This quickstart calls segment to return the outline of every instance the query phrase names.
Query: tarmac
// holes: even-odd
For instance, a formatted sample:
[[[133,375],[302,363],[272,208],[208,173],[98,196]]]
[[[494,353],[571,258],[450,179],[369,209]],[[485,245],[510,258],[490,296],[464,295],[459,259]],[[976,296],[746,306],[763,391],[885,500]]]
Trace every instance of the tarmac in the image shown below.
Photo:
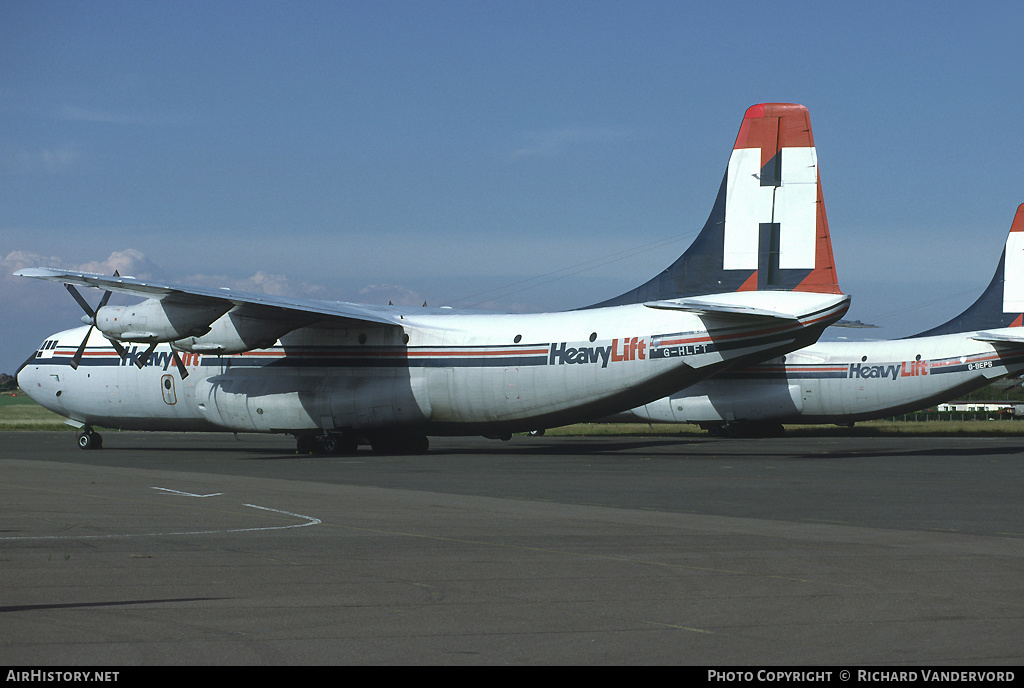
[[[434,438],[426,456],[298,456],[291,437],[219,434],[105,433],[103,450],[79,451],[72,432],[7,432],[0,436],[0,663],[11,666],[296,665],[629,665],[887,667],[1020,665],[1024,659],[1024,441],[1012,438],[944,437],[813,437],[754,439],[639,437],[516,437],[508,442],[471,438]]]

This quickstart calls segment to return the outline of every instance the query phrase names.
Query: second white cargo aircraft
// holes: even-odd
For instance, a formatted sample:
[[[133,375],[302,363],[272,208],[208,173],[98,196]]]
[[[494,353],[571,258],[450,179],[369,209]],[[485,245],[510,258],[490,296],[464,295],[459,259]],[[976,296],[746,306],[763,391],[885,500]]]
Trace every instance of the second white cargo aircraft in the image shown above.
[[[811,346],[759,364],[732,369],[663,398],[631,410],[633,416],[650,422],[694,422],[717,434],[777,434],[785,423],[830,424],[850,425],[857,421],[887,417],[951,400],[1003,377],[1024,372],[1024,204],[1017,208],[997,269],[988,287],[973,305],[945,324],[905,339],[863,342],[818,342]]]

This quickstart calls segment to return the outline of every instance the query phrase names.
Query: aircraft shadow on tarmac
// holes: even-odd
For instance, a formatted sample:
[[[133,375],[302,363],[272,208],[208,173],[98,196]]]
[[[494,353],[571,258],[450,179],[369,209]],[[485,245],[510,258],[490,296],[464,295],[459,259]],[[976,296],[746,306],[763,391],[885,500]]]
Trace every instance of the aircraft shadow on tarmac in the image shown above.
[[[172,603],[217,601],[231,598],[205,597],[195,597],[191,598],[171,598],[136,600],[87,602],[71,603],[0,606],[0,613],[28,611],[66,609],[128,606]]]
[[[937,457],[962,456],[968,453],[973,457],[988,456],[1004,456],[1024,453],[1024,444],[1016,447],[1009,447],[1005,445],[993,446],[954,447],[950,446],[912,449],[901,449],[892,447],[876,450],[854,449],[834,450],[801,454],[799,458],[815,460],[846,459],[855,458],[908,457]]]
[[[646,437],[588,437],[524,438],[507,442],[458,438],[450,442],[441,437],[421,459],[449,456],[602,456],[627,455],[648,452],[660,459],[703,459],[756,460],[769,457],[778,460],[837,460],[890,457],[1003,456],[1024,453],[1024,443],[1000,442],[989,444],[991,437],[960,437],[958,442],[932,443],[937,437],[851,437],[830,435],[826,436],[772,438]],[[318,461],[326,464],[334,460],[382,460],[392,458],[416,458],[408,455],[376,453],[365,447],[353,453],[333,455],[298,454],[291,447],[268,445],[263,437],[256,441],[239,440],[226,443],[220,437],[211,442],[195,441],[166,441],[149,433],[142,433],[133,437],[122,436],[106,444],[103,453],[141,452],[171,454],[238,454],[238,461]]]

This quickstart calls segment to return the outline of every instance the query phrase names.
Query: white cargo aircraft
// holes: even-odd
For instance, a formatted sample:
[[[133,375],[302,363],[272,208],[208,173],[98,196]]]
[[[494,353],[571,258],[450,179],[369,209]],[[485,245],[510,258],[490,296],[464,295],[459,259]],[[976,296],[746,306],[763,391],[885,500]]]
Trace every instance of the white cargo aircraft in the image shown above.
[[[621,412],[656,399],[736,364],[755,362],[808,345],[847,311],[849,301],[837,284],[809,117],[803,105],[763,104],[747,109],[712,214],[692,246],[659,276],[635,290],[587,309],[543,314],[490,314],[442,309],[388,307],[296,299],[156,283],[132,278],[44,268],[21,270],[18,275],[64,283],[86,312],[85,326],[51,335],[17,373],[20,386],[34,399],[80,428],[79,445],[88,449],[103,444],[93,426],[128,429],[289,433],[296,436],[300,452],[350,452],[366,441],[378,452],[426,452],[429,435],[480,435],[494,437]],[[106,291],[94,310],[74,286],[90,286]],[[107,306],[111,291],[146,299],[132,306]]]
[[[811,346],[759,364],[734,368],[663,398],[631,410],[633,416],[651,422],[694,422],[717,434],[778,434],[785,423],[852,425],[856,421],[893,416],[955,398],[1024,368],[1024,204],[1017,209],[996,271],[987,289],[973,305],[945,324],[905,339],[867,342],[818,342]]]

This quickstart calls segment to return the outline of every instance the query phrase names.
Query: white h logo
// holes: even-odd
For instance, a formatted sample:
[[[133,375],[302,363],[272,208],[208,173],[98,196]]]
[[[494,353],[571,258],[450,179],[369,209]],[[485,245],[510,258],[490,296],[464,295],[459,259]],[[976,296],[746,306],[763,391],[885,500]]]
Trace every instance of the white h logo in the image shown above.
[[[724,236],[724,269],[757,270],[759,266],[759,226],[763,223],[780,224],[779,251],[779,269],[814,269],[816,250],[817,167],[815,147],[795,147],[780,149],[781,186],[761,186],[761,148],[734,149],[729,161]]]
[[[1024,233],[1011,231],[1008,235],[1005,247],[1003,297],[1003,313],[1019,313],[1024,312]]]

